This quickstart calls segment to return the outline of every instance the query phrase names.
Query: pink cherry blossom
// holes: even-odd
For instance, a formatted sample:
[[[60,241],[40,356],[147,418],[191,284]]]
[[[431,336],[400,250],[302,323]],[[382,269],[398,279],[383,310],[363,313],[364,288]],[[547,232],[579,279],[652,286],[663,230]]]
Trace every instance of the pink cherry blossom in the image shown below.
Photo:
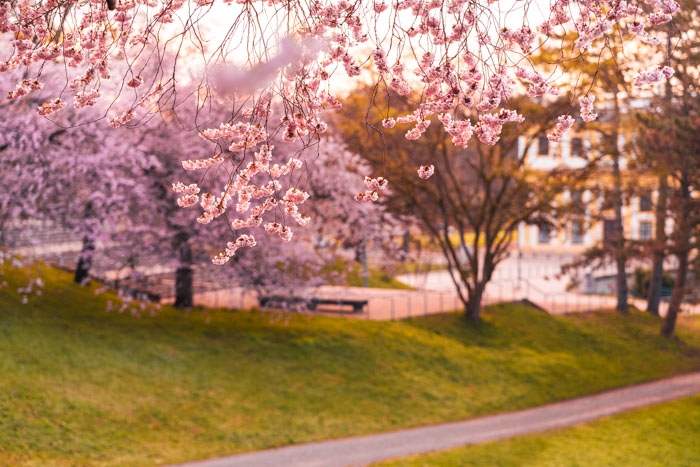
[[[552,132],[547,134],[548,139],[553,142],[559,142],[567,131],[572,127],[575,122],[574,118],[568,115],[563,115],[558,117],[558,121],[555,127]]]
[[[418,176],[422,179],[427,179],[431,177],[434,173],[435,167],[434,169],[434,165],[428,165],[430,166],[421,165],[418,170]]]
[[[579,98],[579,103],[581,111],[581,117],[584,122],[590,122],[596,120],[598,114],[594,112],[593,102],[595,101],[595,96],[592,95],[588,96],[583,96]]]
[[[247,226],[253,222],[309,224],[310,217],[298,208],[307,192],[297,181],[314,168],[314,148],[321,145],[328,128],[327,111],[342,111],[336,83],[363,80],[366,69],[380,87],[391,88],[411,106],[403,115],[385,116],[381,131],[396,131],[395,124],[411,124],[401,130],[410,141],[424,137],[435,116],[456,146],[467,147],[474,134],[483,144],[498,144],[505,124],[521,122],[524,117],[508,107],[517,93],[539,100],[560,94],[554,76],[533,57],[537,46],[571,34],[582,60],[565,64],[573,76],[597,57],[595,52],[614,33],[644,46],[652,58],[661,41],[645,29],[672,21],[681,4],[674,0],[615,1],[551,0],[543,19],[535,20],[526,15],[534,1],[524,0],[522,6],[502,16],[497,1],[400,1],[291,3],[281,0],[225,0],[215,9],[211,0],[159,2],[144,0],[109,2],[102,1],[25,0],[0,3],[0,50],[8,52],[0,58],[0,72],[11,78],[6,100],[28,100],[41,116],[61,117],[67,102],[111,127],[135,129],[154,118],[181,123],[183,128],[198,128],[205,151],[185,155],[181,166],[187,171],[200,170],[197,186],[221,195],[207,197],[178,184],[178,203],[187,207],[199,203],[203,210],[197,221],[204,224],[230,214],[227,225]],[[654,66],[629,79],[637,86],[649,86],[673,76],[669,66]],[[377,200],[387,181],[380,177],[353,198],[370,203]],[[596,119],[593,94],[578,96],[582,121],[586,123]],[[548,137],[557,142],[573,124],[573,117],[563,115]],[[227,106],[226,115],[199,119],[210,107]],[[278,155],[272,144],[296,144],[296,150]],[[187,123],[180,117],[195,114]]]

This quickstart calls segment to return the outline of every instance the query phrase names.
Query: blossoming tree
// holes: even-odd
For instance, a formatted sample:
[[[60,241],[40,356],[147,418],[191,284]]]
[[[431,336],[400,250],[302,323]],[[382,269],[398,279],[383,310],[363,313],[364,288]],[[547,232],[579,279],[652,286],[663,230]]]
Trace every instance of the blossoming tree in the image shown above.
[[[2,147],[0,179],[4,187],[0,211],[3,222],[20,220],[51,221],[73,231],[84,238],[86,243],[93,244],[112,227],[120,223],[127,225],[130,219],[127,215],[129,199],[139,197],[139,178],[144,156],[136,151],[130,151],[129,133],[111,131],[105,135],[97,123],[79,126],[75,120],[61,118],[59,126],[47,121],[25,106],[26,102],[9,102],[0,111],[0,124],[2,128],[0,143]],[[25,224],[21,227],[26,238],[35,224]],[[2,228],[4,233],[11,229]]]
[[[0,72],[19,71],[22,75],[6,99],[23,99],[40,89],[46,81],[63,83],[53,97],[38,106],[39,113],[50,118],[67,107],[98,107],[111,126],[131,126],[165,108],[177,109],[184,96],[195,95],[203,108],[209,100],[228,99],[230,112],[226,121],[203,128],[202,136],[219,144],[209,157],[186,161],[184,169],[204,171],[197,184],[177,185],[181,206],[201,205],[201,220],[210,221],[228,211],[231,223],[255,224],[284,241],[291,240],[294,225],[307,222],[297,207],[307,195],[279,182],[286,173],[314,163],[312,158],[283,159],[270,150],[270,137],[278,133],[286,140],[312,144],[326,129],[325,112],[340,107],[335,90],[364,77],[362,68],[369,68],[400,95],[420,95],[411,111],[383,123],[388,128],[398,122],[411,125],[405,136],[412,140],[420,138],[435,116],[458,145],[466,147],[474,135],[484,144],[496,144],[503,127],[523,118],[510,104],[518,90],[534,98],[557,93],[553,75],[542,74],[530,57],[542,43],[555,41],[553,33],[573,31],[582,64],[597,60],[593,41],[611,34],[616,24],[629,41],[655,42],[645,27],[671,21],[679,6],[675,0],[555,0],[547,4],[531,0],[416,0],[389,2],[381,0],[302,1],[202,0],[89,0],[14,0],[0,2]],[[636,70],[629,79],[642,86],[668,77],[674,72],[661,61],[648,68]],[[215,263],[224,263],[241,248],[254,244],[251,232],[235,239],[214,256]],[[358,200],[375,201],[392,173],[382,173],[370,178]],[[556,141],[573,123],[573,117],[565,111],[549,135]],[[225,186],[208,186],[218,179],[207,174],[227,172]],[[590,98],[582,90],[583,108],[592,115]],[[48,71],[47,62],[59,62],[61,72]],[[428,178],[431,171],[423,169],[419,175]]]
[[[430,127],[419,141],[408,141],[399,134],[381,134],[377,131],[367,130],[364,118],[370,128],[381,125],[382,113],[401,114],[407,104],[391,93],[386,100],[382,92],[371,101],[370,112],[365,111],[373,89],[364,88],[364,93],[356,92],[345,101],[346,111],[355,117],[338,124],[350,147],[367,158],[376,167],[387,167],[394,179],[386,194],[389,210],[401,213],[413,213],[422,229],[439,247],[468,319],[478,321],[485,291],[499,263],[510,254],[509,247],[520,223],[544,225],[553,222],[549,217],[554,208],[556,199],[571,174],[565,171],[547,174],[528,168],[528,149],[556,118],[565,102],[554,102],[545,107],[514,101],[526,116],[534,117],[517,127],[504,128],[494,145],[477,141],[468,148],[456,147],[452,142],[457,138]],[[419,167],[417,178],[415,167]]]
[[[143,129],[144,137],[139,148],[160,161],[148,176],[150,180],[149,222],[162,231],[157,250],[166,245],[176,263],[176,305],[186,307],[193,305],[193,282],[194,268],[203,269],[202,260],[211,257],[223,238],[230,238],[225,250],[215,255],[215,262],[224,267],[217,274],[228,277],[229,283],[266,294],[299,295],[330,280],[333,263],[338,260],[339,249],[369,240],[381,245],[393,232],[392,228],[398,224],[377,204],[358,206],[352,197],[368,173],[369,165],[357,155],[349,152],[338,140],[327,138],[320,144],[306,149],[315,162],[312,166],[302,168],[295,156],[305,147],[301,144],[284,142],[281,136],[273,136],[261,152],[270,151],[285,155],[290,162],[284,167],[275,169],[279,175],[267,185],[243,192],[242,196],[215,202],[212,195],[203,195],[198,203],[188,206],[197,172],[192,171],[188,181],[171,183],[181,169],[180,160],[209,150],[193,129],[183,128],[179,122],[169,119],[165,122],[152,122]],[[274,235],[254,236],[250,232],[262,223],[262,213],[280,207],[285,211],[282,215],[295,217],[301,226],[293,231],[275,220],[265,230]],[[253,203],[249,219],[229,218],[230,213],[219,211],[219,202],[236,204],[237,211]],[[280,200],[272,196],[277,184],[291,186]],[[195,223],[191,222],[191,212],[198,208],[204,211]],[[223,172],[208,175],[225,181],[229,174]],[[239,154],[229,156],[243,163],[244,157]],[[178,204],[189,209],[179,209]]]
[[[337,281],[343,283],[343,275],[335,272],[334,263],[346,261],[348,250],[357,262],[364,260],[368,243],[379,254],[390,261],[401,256],[400,245],[394,240],[406,230],[406,222],[389,212],[383,203],[364,203],[360,205],[352,198],[362,184],[362,178],[370,174],[371,166],[358,155],[347,150],[344,143],[336,138],[327,137],[314,148],[308,148],[314,152],[314,164],[307,170],[295,175],[297,187],[303,187],[309,198],[300,206],[310,218],[309,223],[304,229],[298,229],[293,241],[287,244],[269,236],[258,237],[261,247],[260,251],[245,250],[233,256],[227,265],[231,268],[238,284],[265,294],[276,294],[298,296],[313,291],[314,287]],[[300,150],[299,146],[278,141],[275,145],[275,151]],[[284,208],[299,209],[295,204]]]
[[[673,80],[665,83],[663,95],[657,97],[640,121],[643,125],[643,131],[636,148],[645,165],[655,171],[659,177],[656,205],[652,272],[650,280],[647,310],[658,315],[664,267],[664,261],[667,255],[674,255],[678,261],[678,269],[670,302],[661,330],[662,335],[669,337],[674,335],[676,320],[687,292],[687,271],[692,268],[690,261],[698,247],[696,230],[699,221],[697,201],[693,195],[699,173],[697,161],[697,132],[699,128],[697,91],[700,84],[700,61],[697,56],[700,39],[695,32],[700,20],[700,4],[686,0],[682,2],[683,9],[675,19],[674,24],[663,24],[658,29],[658,34],[666,38],[667,52],[670,62],[678,71]],[[673,221],[672,232],[666,232],[667,218]]]

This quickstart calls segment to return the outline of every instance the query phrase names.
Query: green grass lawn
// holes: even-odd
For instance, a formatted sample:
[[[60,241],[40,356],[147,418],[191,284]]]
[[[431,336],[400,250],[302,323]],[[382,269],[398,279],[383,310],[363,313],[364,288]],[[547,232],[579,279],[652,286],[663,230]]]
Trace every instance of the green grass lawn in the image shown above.
[[[565,429],[556,430],[540,434],[522,436],[503,441],[480,444],[427,455],[413,456],[401,459],[373,464],[374,467],[425,467],[540,466],[563,467],[585,466],[606,467],[633,466],[637,467],[654,466],[694,467],[700,465],[700,449],[697,444],[700,439],[700,395],[634,411]]]
[[[105,311],[109,294],[94,295],[94,287],[74,287],[69,273],[46,269],[44,293],[23,305],[15,290],[23,281],[22,273],[6,269],[3,278],[10,284],[0,289],[0,466],[151,465],[179,462],[295,443],[391,430],[528,407],[700,368],[700,324],[696,318],[679,322],[679,342],[658,338],[659,320],[639,312],[625,318],[609,312],[557,318],[517,304],[486,309],[482,324],[468,324],[459,313],[395,322],[377,322],[308,315],[215,310],[183,312],[166,307],[155,316],[144,314],[141,318]]]
[[[355,261],[338,260],[332,265],[328,267],[326,273],[334,271],[338,273],[344,273],[344,285],[352,287],[364,287],[364,272],[363,265]],[[371,288],[381,288],[407,290],[413,290],[411,286],[401,282],[393,277],[385,271],[372,267],[368,268],[367,286]]]
[[[378,269],[370,268],[368,272],[367,285],[368,287],[377,288],[386,288],[404,290],[412,290],[412,287],[392,277],[384,271]],[[352,262],[352,266],[348,272],[346,278],[347,285],[353,287],[364,287],[364,273],[361,265]]]

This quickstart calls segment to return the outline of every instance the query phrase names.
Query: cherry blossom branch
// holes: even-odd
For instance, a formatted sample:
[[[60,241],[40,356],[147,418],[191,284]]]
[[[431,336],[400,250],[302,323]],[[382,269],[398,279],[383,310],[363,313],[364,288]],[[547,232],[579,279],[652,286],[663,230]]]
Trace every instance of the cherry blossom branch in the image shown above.
[[[228,165],[229,180],[218,196],[178,186],[181,207],[199,205],[204,210],[198,221],[206,223],[227,212],[229,202],[235,201],[235,213],[229,221],[237,226],[260,225],[287,241],[292,237],[290,227],[266,216],[279,211],[301,226],[307,219],[299,213],[300,198],[273,195],[294,187],[282,186],[279,178],[306,163],[298,158],[273,162],[271,139],[279,133],[284,141],[312,145],[326,132],[325,112],[341,108],[336,91],[371,73],[402,96],[420,96],[411,113],[386,118],[383,126],[389,130],[397,123],[412,123],[405,138],[420,139],[435,117],[458,145],[465,148],[474,136],[485,144],[497,144],[504,125],[521,122],[524,117],[508,104],[520,92],[538,100],[559,94],[556,78],[543,72],[533,59],[542,44],[568,34],[575,35],[574,46],[583,56],[613,33],[648,48],[660,44],[646,29],[670,21],[680,5],[674,0],[554,0],[547,13],[532,15],[538,4],[530,0],[513,4],[503,0],[304,1],[300,0],[90,0],[81,4],[70,0],[21,0],[0,3],[0,72],[21,71],[22,78],[6,96],[11,100],[23,99],[59,76],[45,74],[46,64],[56,62],[63,66],[65,83],[57,95],[42,103],[37,110],[44,117],[69,108],[102,107],[111,126],[135,125],[156,115],[168,115],[193,97],[199,109],[208,101],[229,101],[231,120],[203,128],[202,136],[237,156],[225,158],[220,148],[209,158],[186,161],[185,169],[196,170]],[[630,78],[636,86],[648,86],[671,77],[673,69],[655,65]],[[595,120],[594,95],[579,95],[582,120]],[[548,136],[557,142],[574,122],[572,115],[563,115]],[[357,200],[376,201],[385,179],[377,176]],[[239,248],[254,243],[247,238],[225,250],[227,259]],[[428,163],[417,174],[426,179],[433,171]]]

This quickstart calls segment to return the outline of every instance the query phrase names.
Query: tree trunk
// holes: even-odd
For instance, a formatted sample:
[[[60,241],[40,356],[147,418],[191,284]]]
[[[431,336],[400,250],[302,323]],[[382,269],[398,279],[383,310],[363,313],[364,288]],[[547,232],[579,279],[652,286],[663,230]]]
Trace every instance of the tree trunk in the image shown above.
[[[175,299],[174,306],[178,308],[189,308],[193,306],[193,283],[192,254],[191,246],[188,241],[189,239],[189,234],[185,232],[181,232],[175,235],[175,246],[178,257],[178,265],[175,276]]]
[[[85,235],[82,240],[82,246],[81,253],[78,260],[74,277],[74,282],[78,284],[85,284],[89,279],[89,273],[91,268],[93,255],[96,248],[96,242],[91,236]]]
[[[689,263],[688,252],[686,251],[678,255],[678,269],[668,310],[663,322],[661,330],[661,335],[668,338],[673,337],[675,330],[675,326],[677,318],[685,293],[685,286]]]
[[[678,259],[678,268],[674,283],[672,294],[668,310],[661,328],[661,335],[669,338],[674,335],[676,321],[685,293],[685,288],[689,265],[690,246],[694,228],[690,221],[692,200],[689,176],[687,171],[682,174],[679,187],[680,207],[679,213],[672,237],[674,252]]]
[[[189,308],[193,306],[193,269],[189,266],[177,267],[176,274],[175,292],[176,294],[174,306],[178,308]]]
[[[666,236],[665,232],[666,214],[666,207],[668,195],[668,183],[666,175],[659,176],[658,198],[656,205],[655,219],[656,223],[655,231],[653,257],[653,262],[647,299],[647,312],[658,316],[662,285],[663,275],[663,264],[665,257]]]
[[[625,242],[622,215],[622,186],[621,175],[619,163],[619,154],[616,147],[614,147],[615,155],[613,159],[613,174],[615,179],[614,196],[614,238],[613,240],[615,261],[617,270],[616,277],[617,302],[616,307],[617,311],[624,314],[628,313],[628,291],[626,269],[627,257],[625,249]],[[617,133],[614,133],[614,140],[616,145]]]
[[[472,291],[469,295],[469,300],[465,307],[466,317],[469,321],[476,322],[480,321],[481,301],[482,303],[483,293],[485,289],[485,284],[477,283]]]

